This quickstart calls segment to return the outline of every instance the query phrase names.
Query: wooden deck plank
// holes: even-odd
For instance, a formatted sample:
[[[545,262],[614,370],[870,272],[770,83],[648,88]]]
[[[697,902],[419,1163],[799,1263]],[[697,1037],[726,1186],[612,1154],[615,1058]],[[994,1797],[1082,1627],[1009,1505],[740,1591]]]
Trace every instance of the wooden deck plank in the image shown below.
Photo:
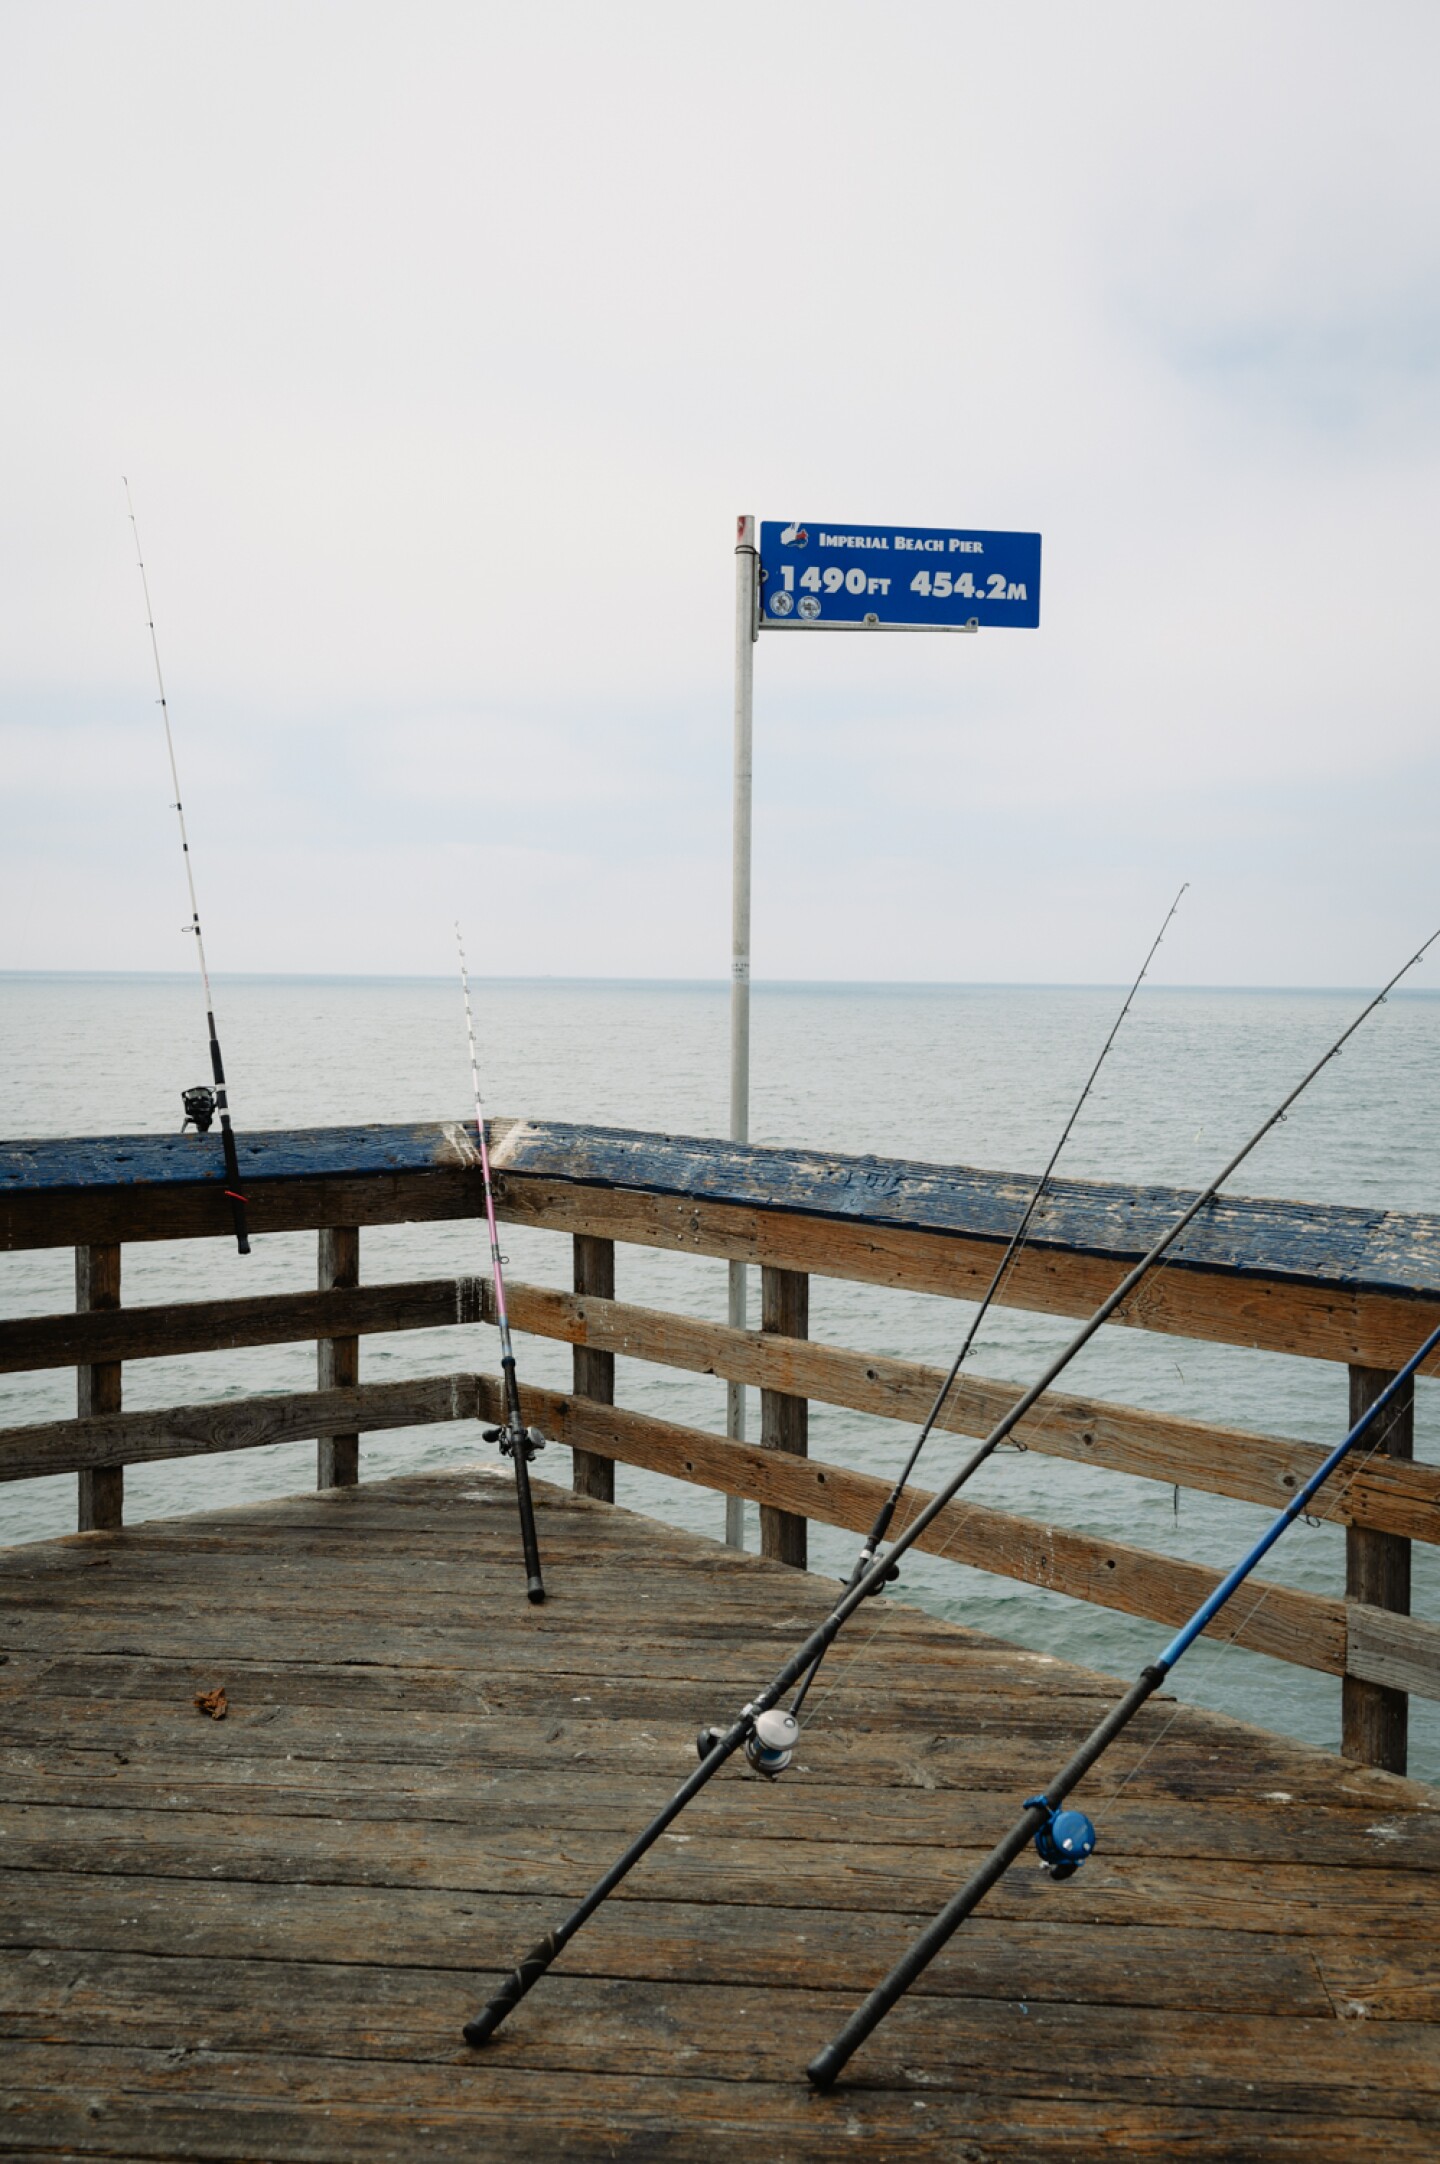
[[[521,1895],[499,1895],[481,1907],[431,1890],[130,1880],[76,1873],[0,1872],[0,1908],[9,1962],[42,1974],[51,1958],[219,1959],[354,1965],[365,1969],[441,1969],[462,1976],[461,1995],[510,1960],[516,1938],[531,1944],[551,1915],[546,1903]],[[998,1923],[987,1916],[962,1948],[942,1954],[917,1988],[938,1998],[985,1997],[1192,2009],[1200,2000],[1221,2010],[1316,2017],[1335,2011],[1313,1949],[1282,1935],[1151,1927],[1101,1934],[1075,1923]],[[808,1988],[854,1993],[874,1982],[874,1917],[841,1912],[818,1934],[803,1916],[714,1900],[692,1904],[637,1901],[603,1915],[567,1954],[564,1976],[793,1988],[799,1972]],[[1373,2018],[1425,2019],[1434,1999],[1435,1949],[1403,1942],[1368,1958]],[[1359,1957],[1351,1947],[1342,1974],[1360,1979]]]
[[[0,1697],[0,1739],[19,1749],[60,1747],[123,1754],[154,1751],[223,1762],[230,1753],[378,1765],[469,1767],[489,1761],[502,1731],[508,1766],[554,1768],[557,1727],[592,1773],[651,1771],[674,1779],[688,1765],[689,1727],[716,1710],[715,1686],[603,1675],[573,1669],[490,1671],[477,1683],[474,1671],[357,1665],[154,1659],[138,1652],[47,1663],[41,1655],[14,1657],[4,1672],[18,1681]],[[1032,1656],[1018,1654],[1009,1697],[987,1676],[963,1725],[952,1710],[943,1729],[923,1720],[934,1702],[908,1690],[885,1694],[883,1670],[864,1691],[848,1691],[842,1708],[819,1709],[813,1731],[825,1735],[823,1772],[826,1783],[942,1790],[987,1786],[1003,1793],[1035,1777],[1038,1759],[1055,1756],[1098,1716],[1105,1694],[1051,1695],[1054,1665],[1037,1673]],[[1187,1712],[1187,1752],[1146,1755],[1125,1795],[1189,1800],[1207,1796],[1299,1807],[1332,1804],[1373,1811],[1377,1822],[1389,1823],[1398,1805],[1433,1814],[1435,1791],[1331,1760],[1279,1736]],[[196,1734],[192,1697],[225,1681],[232,1703],[227,1721]],[[1171,1709],[1161,1704],[1140,1716],[1134,1757],[1118,1756],[1116,1777],[1129,1772]],[[891,1735],[901,1744],[882,1760],[874,1739]],[[330,1709],[328,1722],[310,1718],[317,1708]]]
[[[729,1709],[828,1606],[833,1587],[541,1484],[537,1489],[553,1605],[526,1609],[506,1486],[470,1469],[8,1551],[0,1572],[0,2036],[6,2040],[0,2154],[169,2158],[728,2158],[763,2125],[769,2151],[787,2160],[1173,2157],[1409,2160],[1440,2148],[1440,1797],[1213,1715],[1157,1703],[1093,1789],[1102,1843],[1084,1875],[1064,1888],[1018,1867],[879,2033],[834,2098],[807,2095],[802,2065],[1114,1693],[1115,1681],[885,1603],[875,1644],[842,1648],[795,1772],[778,1785],[727,1772],[609,1903],[488,2053],[467,2053],[457,2030],[486,1985],[608,1861],[690,1765],[696,1723]],[[194,1694],[223,1681],[233,1710],[218,1724],[194,1711]],[[1171,1722],[1121,1796],[1103,1799]]]
[[[1440,1869],[1440,1814],[1377,1818],[1373,1811],[1274,1801],[1268,1810],[1229,1799],[1137,1800],[1127,1797],[1104,1808],[1106,1854],[1148,1857],[1161,1850],[1185,1858],[1319,1864],[1338,1870],[1365,1868],[1367,1862],[1430,1874]],[[198,1763],[194,1753],[149,1751],[138,1769],[129,1756],[102,1750],[68,1751],[48,1745],[43,1753],[11,1751],[2,1779],[11,1805],[45,1805],[70,1811],[179,1812],[332,1820],[337,1812],[333,1777],[304,1750],[266,1758],[227,1757]],[[804,1785],[778,1790],[753,1783],[713,1785],[694,1804],[695,1823],[709,1837],[931,1846],[936,1815],[929,1790],[880,1777],[863,1787],[825,1782],[812,1763]],[[530,1824],[534,1809],[534,1767],[502,1765],[491,1755],[480,1765],[435,1767],[360,1760],[348,1756],[344,1819],[472,1825],[482,1799],[487,1827],[502,1832]],[[565,1824],[621,1839],[653,1808],[657,1776],[586,1764],[583,1778],[567,1785]],[[946,1821],[959,1848],[982,1843],[1012,1798],[1004,1786],[948,1788]],[[672,1771],[677,1784],[689,1767],[678,1755]]]
[[[1360,2021],[1169,2011],[975,1995],[958,2002],[919,1998],[885,2054],[874,2054],[866,2086],[920,2087],[914,2069],[924,2067],[924,2094],[951,2089],[1003,2095],[1021,2085],[1030,2096],[1105,2098],[1140,2089],[1151,2103],[1273,2110],[1361,2108],[1379,2118],[1415,2117],[1440,2124],[1440,2063],[1424,2023],[1390,2023],[1371,2033]],[[230,1963],[201,1959],[53,1962],[28,2001],[6,2010],[17,2041],[165,2051],[196,1995],[204,1998],[210,2052],[283,2052],[300,2056],[456,2065],[452,1973],[382,1970],[359,1964]],[[666,2083],[674,2067],[677,2030],[687,2038],[686,2078],[784,2083],[792,2076],[796,2036],[755,2024],[752,1986],[556,1978],[554,1990],[506,2044],[506,2065],[569,2073],[597,2065]],[[786,1995],[787,2014],[804,2041],[821,2042],[845,2010],[841,1996],[798,1987]]]
[[[554,2164],[554,2159],[730,2160],[763,2126],[769,2152],[782,2161],[842,2155],[891,2164],[900,2155],[923,2164],[1001,2164],[1020,2159],[1105,2164],[1117,2154],[1224,2164],[1257,2157],[1293,2159],[1295,2164],[1353,2164],[1356,2156],[1433,2164],[1434,2125],[1346,2112],[1173,2108],[1115,2095],[1106,2102],[1025,2094],[1021,2081],[1004,2097],[853,2088],[827,2107],[786,2084],[697,2078],[685,2081],[683,2119],[653,2078],[523,2067],[344,2063],[266,2054],[154,2052],[38,2045],[16,2049],[0,2140],[25,2155],[266,2159],[276,2164],[410,2164],[415,2157],[501,2156],[529,2164]]]

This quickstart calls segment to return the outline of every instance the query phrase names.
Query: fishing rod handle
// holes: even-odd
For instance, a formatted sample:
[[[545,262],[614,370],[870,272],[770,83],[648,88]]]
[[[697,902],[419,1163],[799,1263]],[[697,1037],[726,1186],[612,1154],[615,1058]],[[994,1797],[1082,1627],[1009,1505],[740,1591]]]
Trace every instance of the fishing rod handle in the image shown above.
[[[876,1986],[839,2032],[809,2063],[806,2073],[814,2089],[829,2091],[852,2055],[933,1959],[963,1921],[1047,1821],[1047,1812],[1037,1805],[1028,1807],[1009,1833],[907,1951],[889,1974]]]
[[[482,2011],[462,2032],[467,2043],[483,2043],[544,1975],[556,1957],[656,1842],[691,1800],[701,1791],[745,1740],[753,1725],[754,1707],[748,1707],[739,1720],[715,1738],[709,1750],[682,1785],[578,1905],[507,1977]]]
[[[484,2043],[512,2010],[542,1978],[561,1950],[563,1942],[552,1931],[506,1977],[479,2014],[464,2026],[462,2033],[465,2042],[473,2046]]]
[[[527,1458],[524,1431],[520,1430],[512,1450],[522,1542],[527,1578],[527,1597],[532,1604],[544,1603],[545,1597]]]
[[[239,1254],[248,1254],[250,1250],[246,1209],[246,1198],[240,1190],[240,1175],[237,1148],[228,1113],[223,1104],[223,1082],[220,1097],[221,1137],[226,1179],[225,1194],[231,1205],[232,1222]]]
[[[1087,1772],[1163,1681],[1167,1671],[1159,1664],[1148,1667],[1087,1738],[1038,1799],[1024,1808],[1019,1819],[844,2025],[838,2036],[811,2061],[806,2074],[815,2088],[828,2091],[852,2055],[938,1953],[1048,1821],[1054,1809]]]
[[[501,1365],[505,1397],[507,1425],[518,1434],[523,1434],[524,1426],[521,1409],[515,1356],[507,1343],[502,1350]]]

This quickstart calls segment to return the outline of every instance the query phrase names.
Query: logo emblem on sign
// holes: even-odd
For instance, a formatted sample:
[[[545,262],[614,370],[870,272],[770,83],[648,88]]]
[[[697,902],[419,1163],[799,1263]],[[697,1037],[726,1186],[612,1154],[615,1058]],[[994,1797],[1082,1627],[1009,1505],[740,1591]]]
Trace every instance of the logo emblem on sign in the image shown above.
[[[797,522],[786,527],[781,534],[781,545],[803,548],[808,545],[808,531]]]
[[[780,591],[770,596],[768,605],[770,614],[777,617],[788,616],[793,610],[794,600],[790,592]]]

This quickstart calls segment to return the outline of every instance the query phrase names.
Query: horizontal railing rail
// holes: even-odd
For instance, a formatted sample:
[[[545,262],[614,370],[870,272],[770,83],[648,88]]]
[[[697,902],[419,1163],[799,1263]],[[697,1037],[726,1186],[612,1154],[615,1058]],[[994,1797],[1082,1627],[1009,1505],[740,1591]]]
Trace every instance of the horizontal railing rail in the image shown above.
[[[0,1323],[0,1373],[476,1323],[494,1324],[493,1289],[487,1276],[461,1276],[332,1290],[39,1317]],[[714,1323],[677,1313],[512,1280],[507,1287],[512,1328],[551,1340],[900,1422],[918,1423],[936,1399],[945,1371],[912,1361]],[[1190,1490],[1280,1508],[1326,1454],[1313,1444],[1054,1391],[1016,1428],[1016,1443],[1042,1453]],[[1363,1468],[1333,1501],[1334,1521],[1440,1544],[1440,1467],[1382,1458]],[[1023,1384],[961,1373],[936,1423],[953,1434],[984,1437],[1021,1394]],[[68,1472],[95,1462],[92,1421],[47,1423],[46,1436],[72,1434],[85,1456],[45,1467]],[[10,1444],[38,1430],[0,1430],[0,1481],[32,1475],[11,1470]],[[160,1416],[135,1414],[123,1434]],[[366,1421],[373,1428],[408,1424],[388,1419]]]
[[[74,1313],[0,1321],[0,1373],[30,1371],[92,1363],[128,1361],[349,1336],[427,1329],[494,1319],[481,1308],[488,1295],[488,1281],[472,1276],[395,1282],[326,1290]]]
[[[850,1158],[553,1123],[493,1120],[499,1215],[508,1223],[967,1299],[982,1294],[1029,1190],[1024,1178],[894,1160]],[[1114,1320],[1123,1326],[1377,1367],[1398,1368],[1440,1318],[1440,1217],[1223,1197]],[[231,1230],[211,1138],[144,1137],[0,1144],[0,1249],[222,1236]],[[242,1154],[251,1230],[267,1232],[476,1218],[481,1200],[475,1145],[456,1122],[407,1127],[301,1131],[248,1137]],[[1090,1314],[1139,1256],[1156,1224],[1179,1217],[1184,1191],[1058,1181],[1001,1294],[1006,1304],[1069,1317]]]

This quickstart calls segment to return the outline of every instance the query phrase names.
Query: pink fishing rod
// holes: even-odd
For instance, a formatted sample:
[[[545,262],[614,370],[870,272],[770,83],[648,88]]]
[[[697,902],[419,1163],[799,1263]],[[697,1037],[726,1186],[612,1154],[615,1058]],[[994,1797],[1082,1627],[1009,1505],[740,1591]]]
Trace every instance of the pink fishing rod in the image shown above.
[[[467,963],[459,922],[455,923],[473,1088],[476,1130],[480,1151],[483,1192],[490,1248],[495,1317],[499,1334],[506,1409],[504,1424],[485,1432],[485,1441],[498,1443],[501,1453],[511,1458],[514,1468],[529,1601],[538,1604],[545,1599],[528,1468],[530,1461],[545,1442],[541,1433],[523,1423],[503,1278],[503,1259],[500,1251]]]

